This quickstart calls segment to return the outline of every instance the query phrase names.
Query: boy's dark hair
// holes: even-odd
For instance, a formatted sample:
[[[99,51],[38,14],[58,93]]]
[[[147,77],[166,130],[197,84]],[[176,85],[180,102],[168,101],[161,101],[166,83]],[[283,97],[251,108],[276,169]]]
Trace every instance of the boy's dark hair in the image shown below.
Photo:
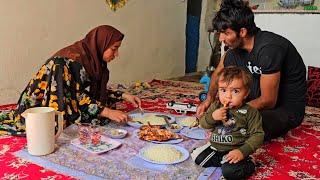
[[[258,30],[254,21],[254,15],[249,5],[248,1],[238,0],[223,0],[221,4],[220,9],[217,13],[213,20],[213,28],[219,32],[223,32],[227,29],[229,28],[235,31],[239,35],[241,27],[242,28],[246,28],[247,30],[248,35],[251,36],[255,35]]]
[[[218,75],[218,77],[215,83],[216,83],[216,87],[218,87],[218,82],[221,81],[225,82],[228,84],[229,84],[235,79],[240,79],[243,81],[244,87],[248,90],[250,90],[253,80],[251,73],[247,72],[249,71],[241,67],[230,66],[222,69],[222,70]]]

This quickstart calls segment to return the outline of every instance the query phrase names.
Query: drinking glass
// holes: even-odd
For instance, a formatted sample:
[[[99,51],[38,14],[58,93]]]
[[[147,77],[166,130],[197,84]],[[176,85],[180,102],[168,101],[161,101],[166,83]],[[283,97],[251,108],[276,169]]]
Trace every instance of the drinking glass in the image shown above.
[[[82,124],[78,124],[78,131],[80,143],[84,145],[87,144],[91,143],[90,142],[91,134],[91,124],[89,123],[80,123]]]
[[[94,125],[92,126],[91,127],[91,145],[95,146],[100,144],[101,142],[101,136],[102,132],[101,131],[101,127],[98,125]]]

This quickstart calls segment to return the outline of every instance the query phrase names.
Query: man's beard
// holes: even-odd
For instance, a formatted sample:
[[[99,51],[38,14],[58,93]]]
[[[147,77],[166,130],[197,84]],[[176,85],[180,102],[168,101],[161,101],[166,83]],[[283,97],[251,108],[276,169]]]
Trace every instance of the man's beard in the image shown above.
[[[244,46],[243,39],[241,38],[237,38],[234,42],[233,44],[232,42],[232,46],[228,46],[228,48],[233,49],[239,48],[243,48]]]

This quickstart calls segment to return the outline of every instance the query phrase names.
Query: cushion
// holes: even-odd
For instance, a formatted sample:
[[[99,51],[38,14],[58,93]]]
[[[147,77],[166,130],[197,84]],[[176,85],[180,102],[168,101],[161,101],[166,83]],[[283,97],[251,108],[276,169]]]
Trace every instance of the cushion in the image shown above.
[[[307,86],[307,90],[306,101],[308,106],[316,107],[320,107],[320,68],[318,67],[308,66],[308,71]]]

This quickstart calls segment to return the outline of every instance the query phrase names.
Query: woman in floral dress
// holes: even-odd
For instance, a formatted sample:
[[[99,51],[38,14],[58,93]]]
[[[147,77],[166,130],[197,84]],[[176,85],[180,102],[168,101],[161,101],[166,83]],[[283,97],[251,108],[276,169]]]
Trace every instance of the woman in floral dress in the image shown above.
[[[89,122],[93,119],[107,118],[114,121],[121,122],[127,122],[128,116],[122,111],[111,109],[110,106],[116,102],[122,99],[132,103],[136,107],[141,107],[141,102],[139,98],[130,94],[117,91],[107,90],[107,84],[109,77],[109,71],[107,67],[107,63],[111,62],[114,58],[118,56],[118,50],[124,37],[123,33],[112,27],[107,25],[103,25],[93,29],[86,35],[84,39],[80,40],[69,46],[60,50],[49,59],[45,63],[30,81],[20,97],[17,108],[10,120],[0,122],[0,128],[5,129],[12,134],[19,134],[24,133],[25,127],[24,118],[20,115],[27,109],[33,107],[51,107],[63,113],[66,125],[73,123],[77,120],[84,122]]]

